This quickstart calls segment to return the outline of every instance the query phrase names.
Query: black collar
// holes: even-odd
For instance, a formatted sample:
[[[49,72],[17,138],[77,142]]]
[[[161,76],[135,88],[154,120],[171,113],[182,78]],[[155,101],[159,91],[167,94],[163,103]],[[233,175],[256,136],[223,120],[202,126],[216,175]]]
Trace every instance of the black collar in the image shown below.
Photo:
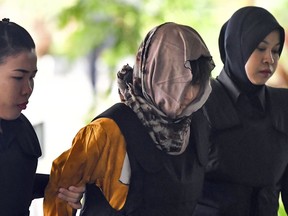
[[[220,81],[221,83],[225,88],[235,104],[238,100],[242,92],[239,89],[223,69],[220,74],[216,79]],[[263,85],[263,87],[258,91],[257,92],[255,96],[258,97],[259,100],[264,111],[265,109],[266,100],[265,97],[265,85]]]

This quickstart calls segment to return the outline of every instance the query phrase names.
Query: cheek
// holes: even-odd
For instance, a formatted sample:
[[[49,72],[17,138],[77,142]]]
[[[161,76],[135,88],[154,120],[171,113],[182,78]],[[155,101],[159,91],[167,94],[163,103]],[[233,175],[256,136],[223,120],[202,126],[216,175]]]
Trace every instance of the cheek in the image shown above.
[[[273,65],[272,63],[272,68],[270,68],[273,73],[275,72],[278,66],[278,62],[279,58],[277,58],[276,60],[275,58]]]
[[[0,87],[1,95],[6,97],[6,102],[11,102],[17,100],[18,98],[21,94],[21,88],[22,88],[20,83],[18,82],[20,81],[10,80],[5,81],[7,82],[2,82],[0,83]]]
[[[246,75],[249,80],[252,84],[258,84],[258,79],[257,74],[260,67],[261,69],[261,62],[262,56],[257,53],[254,51],[251,55],[249,59],[247,61],[245,65],[245,69]]]
[[[3,83],[0,83],[0,118],[7,119],[9,119],[14,116],[14,110],[13,105],[15,100],[15,96],[12,91],[11,93],[11,88],[6,88],[10,86],[6,86],[1,84]]]
[[[246,75],[250,82],[254,83],[254,75],[255,71],[254,73],[255,69],[254,64],[250,61],[248,60],[245,66],[245,69]]]
[[[34,79],[30,80],[30,86],[33,93],[34,87],[34,80],[32,80]]]
[[[1,98],[1,103],[7,103],[7,104],[16,99],[17,95],[16,97],[17,93],[16,93],[18,90],[16,85],[15,87],[12,85],[2,85],[0,84],[1,85],[0,89],[1,93],[0,92]]]
[[[185,98],[184,98],[187,104],[187,105],[191,103],[198,95],[199,94],[200,86],[198,85],[191,85],[186,89],[186,93]]]

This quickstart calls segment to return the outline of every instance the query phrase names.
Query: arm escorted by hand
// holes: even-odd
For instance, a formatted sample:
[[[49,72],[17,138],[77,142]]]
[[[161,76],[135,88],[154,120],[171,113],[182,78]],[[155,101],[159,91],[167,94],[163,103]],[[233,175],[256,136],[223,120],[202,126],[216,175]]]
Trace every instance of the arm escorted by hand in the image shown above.
[[[86,188],[84,184],[83,186],[76,187],[74,186],[70,186],[68,189],[62,188],[59,189],[58,197],[61,199],[66,201],[72,208],[77,209],[81,209],[82,207],[81,200],[85,191]]]

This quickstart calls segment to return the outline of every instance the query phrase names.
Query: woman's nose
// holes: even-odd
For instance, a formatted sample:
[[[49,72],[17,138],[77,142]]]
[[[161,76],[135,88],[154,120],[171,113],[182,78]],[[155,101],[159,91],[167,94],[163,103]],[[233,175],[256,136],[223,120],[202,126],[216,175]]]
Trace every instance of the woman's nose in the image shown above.
[[[25,82],[24,86],[23,84],[22,94],[27,95],[31,95],[33,91],[34,84],[33,81],[29,80],[26,82]]]
[[[275,62],[273,54],[270,50],[269,52],[267,52],[264,58],[264,63],[273,64]]]

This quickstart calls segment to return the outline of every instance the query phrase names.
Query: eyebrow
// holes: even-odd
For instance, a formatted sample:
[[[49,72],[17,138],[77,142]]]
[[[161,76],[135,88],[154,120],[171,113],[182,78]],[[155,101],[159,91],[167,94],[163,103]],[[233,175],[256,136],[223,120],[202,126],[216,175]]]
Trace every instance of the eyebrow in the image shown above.
[[[261,42],[266,44],[270,44],[268,41],[264,40],[260,42],[261,44]],[[279,45],[280,47],[281,43],[280,42],[276,44],[273,46],[278,46]]]
[[[12,71],[24,73],[26,74],[31,72],[36,74],[38,71],[38,69],[34,70],[35,71],[30,71],[23,69],[15,69]]]

